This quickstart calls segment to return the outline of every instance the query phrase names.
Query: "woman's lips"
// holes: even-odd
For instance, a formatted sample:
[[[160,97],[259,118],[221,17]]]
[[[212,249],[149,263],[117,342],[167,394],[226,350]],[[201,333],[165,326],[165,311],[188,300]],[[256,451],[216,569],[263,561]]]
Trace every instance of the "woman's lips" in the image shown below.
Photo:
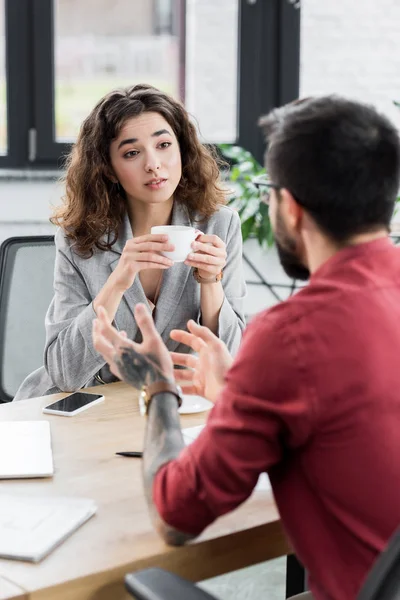
[[[157,190],[161,188],[166,184],[167,180],[168,179],[160,178],[156,180],[152,180],[152,181],[145,184],[146,186],[147,187],[152,190]]]

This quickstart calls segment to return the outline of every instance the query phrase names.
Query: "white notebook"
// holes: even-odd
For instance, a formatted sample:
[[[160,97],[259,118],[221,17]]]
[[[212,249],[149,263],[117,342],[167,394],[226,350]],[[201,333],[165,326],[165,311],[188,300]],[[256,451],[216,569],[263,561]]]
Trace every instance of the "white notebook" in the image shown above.
[[[50,428],[49,421],[6,421],[0,422],[0,479],[28,478],[52,476],[54,471],[51,443]]]
[[[96,513],[96,506],[92,500],[79,498],[57,497],[40,497],[12,494],[0,494],[0,557],[5,558],[24,560],[37,563],[49,553],[91,517]]]
[[[199,425],[201,426],[196,426],[188,428],[183,428],[182,433],[185,445],[188,445],[194,441],[204,427],[204,425]],[[259,477],[255,490],[267,490],[271,489],[270,481],[267,473],[262,473]]]

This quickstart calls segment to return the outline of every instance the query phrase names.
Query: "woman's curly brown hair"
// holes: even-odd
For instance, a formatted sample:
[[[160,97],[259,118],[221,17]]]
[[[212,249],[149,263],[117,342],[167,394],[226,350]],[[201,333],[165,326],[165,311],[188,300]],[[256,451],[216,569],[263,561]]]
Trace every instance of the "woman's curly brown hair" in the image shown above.
[[[66,161],[65,192],[62,205],[54,213],[51,222],[62,227],[68,238],[73,241],[76,249],[82,255],[91,256],[95,247],[101,250],[110,250],[117,239],[119,227],[124,218],[127,209],[125,194],[120,185],[111,181],[110,144],[118,135],[125,121],[149,111],[161,114],[172,128],[179,143],[182,163],[182,176],[174,195],[175,199],[187,207],[191,216],[197,213],[203,218],[211,216],[221,204],[226,204],[226,193],[220,183],[219,167],[220,162],[215,152],[200,142],[195,128],[182,104],[165,93],[149,85],[143,84],[124,89],[111,91],[99,102],[82,124],[78,138]]]

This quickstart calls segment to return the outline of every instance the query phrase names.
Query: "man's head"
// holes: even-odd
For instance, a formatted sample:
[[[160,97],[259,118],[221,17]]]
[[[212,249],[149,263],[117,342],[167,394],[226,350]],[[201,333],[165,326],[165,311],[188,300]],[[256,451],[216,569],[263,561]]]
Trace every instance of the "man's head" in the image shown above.
[[[291,277],[306,279],[309,275],[308,264],[304,242],[304,234],[307,224],[312,223],[313,227],[332,244],[339,248],[353,241],[354,236],[388,230],[400,184],[400,141],[397,131],[387,118],[381,115],[372,107],[336,96],[303,99],[274,110],[259,121],[267,137],[266,169],[274,187],[271,193],[270,216],[282,265]]]

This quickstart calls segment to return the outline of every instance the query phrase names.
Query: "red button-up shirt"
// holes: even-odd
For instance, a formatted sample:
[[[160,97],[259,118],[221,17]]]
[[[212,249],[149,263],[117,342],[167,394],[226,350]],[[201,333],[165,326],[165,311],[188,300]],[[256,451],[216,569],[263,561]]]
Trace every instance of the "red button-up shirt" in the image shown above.
[[[283,524],[294,549],[310,575],[310,586],[317,600],[350,600],[354,598],[373,562],[400,522],[400,252],[387,238],[343,249],[325,263],[312,277],[309,285],[293,297],[256,317],[247,328],[237,358],[226,378],[226,384],[200,436],[174,460],[160,470],[154,482],[154,502],[164,521],[182,531],[196,535],[219,516],[233,509],[250,495],[261,472],[268,472]]]

